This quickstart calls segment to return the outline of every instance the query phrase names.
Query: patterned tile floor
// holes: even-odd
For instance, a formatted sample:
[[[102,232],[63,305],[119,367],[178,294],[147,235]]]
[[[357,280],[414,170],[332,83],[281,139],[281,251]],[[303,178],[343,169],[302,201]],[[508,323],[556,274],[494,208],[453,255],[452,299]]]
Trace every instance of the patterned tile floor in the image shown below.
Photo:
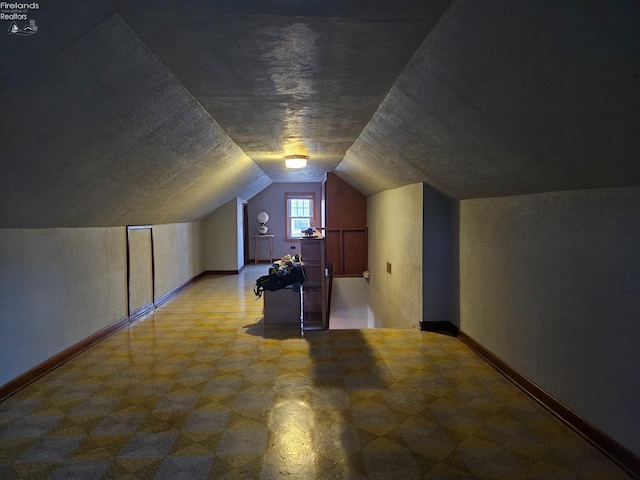
[[[262,325],[262,301],[256,301],[252,291],[254,280],[264,272],[265,266],[249,267],[241,275],[207,276],[147,317],[123,329],[0,404],[0,478],[59,479],[370,479],[629,479],[622,470],[506,380],[455,338],[411,329],[345,330],[310,332],[301,337],[299,328]]]

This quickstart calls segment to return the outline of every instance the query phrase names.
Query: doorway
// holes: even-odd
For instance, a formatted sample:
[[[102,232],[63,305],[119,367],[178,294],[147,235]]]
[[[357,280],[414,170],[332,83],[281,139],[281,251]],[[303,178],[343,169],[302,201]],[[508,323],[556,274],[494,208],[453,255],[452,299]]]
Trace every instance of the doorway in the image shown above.
[[[244,266],[248,265],[250,261],[250,244],[248,226],[248,204],[243,203],[242,207],[242,211],[243,245],[244,254],[243,256]]]
[[[131,320],[146,313],[154,308],[155,288],[153,250],[153,231],[152,226],[127,226],[127,251],[128,315]]]

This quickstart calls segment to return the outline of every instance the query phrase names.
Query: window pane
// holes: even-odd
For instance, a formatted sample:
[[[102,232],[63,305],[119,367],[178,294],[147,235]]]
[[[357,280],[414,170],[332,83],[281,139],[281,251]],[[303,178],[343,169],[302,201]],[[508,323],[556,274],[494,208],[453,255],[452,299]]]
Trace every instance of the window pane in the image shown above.
[[[314,206],[313,196],[309,194],[301,194],[297,197],[295,194],[287,193],[287,232],[288,238],[299,238],[305,235],[301,232],[313,226]]]
[[[311,225],[310,218],[291,218],[291,237],[298,237],[303,236],[302,230],[308,229]]]
[[[290,217],[311,217],[311,200],[307,199],[290,199]]]

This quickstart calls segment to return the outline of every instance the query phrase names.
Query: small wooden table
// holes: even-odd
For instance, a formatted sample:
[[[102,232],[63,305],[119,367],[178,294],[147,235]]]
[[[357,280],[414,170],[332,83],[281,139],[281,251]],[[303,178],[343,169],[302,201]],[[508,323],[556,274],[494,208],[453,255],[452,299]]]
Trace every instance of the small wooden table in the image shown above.
[[[273,239],[276,235],[270,235],[264,234],[266,235],[254,235],[255,243],[255,265],[261,260],[267,260],[272,263],[273,259]],[[259,244],[258,240],[262,238],[267,238],[269,241],[269,255],[270,255],[268,259],[259,257]]]

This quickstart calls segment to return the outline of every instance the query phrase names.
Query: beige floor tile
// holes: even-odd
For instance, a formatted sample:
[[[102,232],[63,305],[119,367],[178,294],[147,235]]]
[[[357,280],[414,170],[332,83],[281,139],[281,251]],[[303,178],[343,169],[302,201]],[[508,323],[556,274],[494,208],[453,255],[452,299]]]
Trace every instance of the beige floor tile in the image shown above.
[[[266,272],[265,265],[247,268],[239,275],[207,276],[191,285],[165,305],[94,346],[0,404],[0,478],[223,479],[335,478],[350,479],[548,479],[553,478],[626,479],[624,472],[505,379],[454,337],[408,329],[337,330],[302,333],[297,326],[263,326],[262,300],[256,301],[252,290],[255,279]]]

